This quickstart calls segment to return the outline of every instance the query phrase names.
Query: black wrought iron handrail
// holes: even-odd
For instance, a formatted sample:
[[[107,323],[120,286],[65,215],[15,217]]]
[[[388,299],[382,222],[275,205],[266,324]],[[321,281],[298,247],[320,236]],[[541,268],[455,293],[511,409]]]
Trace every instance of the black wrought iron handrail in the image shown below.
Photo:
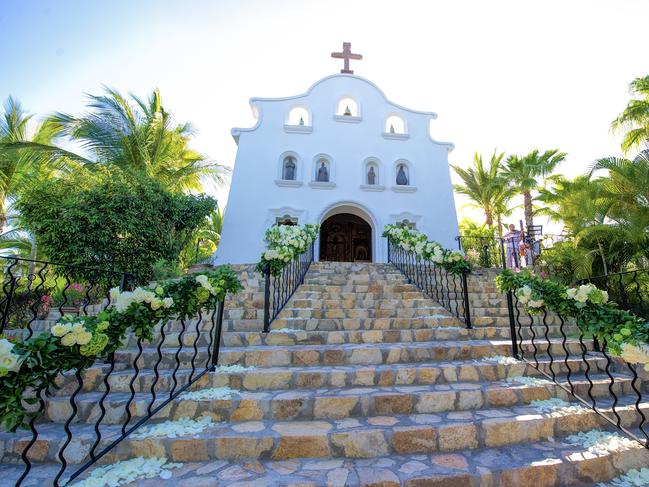
[[[214,309],[200,310],[195,320],[175,320],[160,324],[149,347],[155,347],[154,377],[148,389],[136,392],[135,384],[144,384],[140,362],[144,349],[143,339],[128,335],[124,347],[137,352],[129,353],[122,348],[98,361],[94,366],[101,368],[100,376],[88,375],[80,369],[64,374],[60,381],[63,385],[73,389],[68,401],[71,412],[62,424],[47,424],[47,436],[54,435],[57,426],[65,437],[56,454],[61,466],[53,480],[53,486],[66,485],[87,470],[208,372],[214,370],[218,364],[225,301],[220,301]],[[53,320],[70,313],[87,315],[110,306],[110,288],[116,286],[125,291],[135,286],[133,276],[124,272],[116,272],[82,266],[68,266],[4,256],[3,280],[0,304],[1,322],[6,335],[27,339],[46,328]],[[40,420],[47,409],[48,395],[54,392],[42,389],[33,392],[32,396],[36,401],[36,414],[30,418],[28,425],[31,437],[19,454],[25,468],[15,485],[20,485],[29,480],[33,467],[34,458],[30,453],[39,438],[43,424]],[[103,430],[111,393],[112,378],[117,374],[126,375],[130,394],[124,403],[119,432],[108,439]],[[77,430],[71,426],[79,420],[85,421],[93,427],[95,439],[82,463],[70,465],[65,452],[77,436]],[[94,377],[93,384],[102,385],[103,392],[97,403],[99,415],[78,419],[79,410],[78,397],[90,377]],[[162,382],[173,386],[169,388],[161,387],[161,366],[165,357],[173,357],[171,380]],[[57,285],[63,300],[54,308],[44,310],[42,296],[49,296]],[[131,409],[137,393],[146,403],[145,413],[134,421]],[[66,299],[66,290],[74,289],[78,296],[76,285],[83,286],[83,298],[74,302]],[[167,334],[173,330],[178,332],[178,343],[172,347],[166,340]],[[195,336],[193,342],[184,338],[189,329]],[[114,410],[120,406],[111,405],[111,416],[116,417]],[[76,304],[76,309],[65,305]],[[111,441],[105,446],[106,439]]]
[[[423,259],[411,251],[407,251],[388,240],[388,262],[391,263],[407,277],[409,282],[415,285],[428,296],[436,301],[452,314],[464,322],[467,328],[472,328],[468,293],[467,270],[460,275],[451,273],[442,267],[429,260]]]
[[[593,337],[586,337],[581,329],[574,333],[578,337],[570,339],[566,329],[571,321],[555,312],[556,320],[552,324],[549,313],[545,310],[539,315],[531,315],[519,302],[515,294],[508,292],[508,303],[510,322],[512,326],[512,355],[535,369],[543,376],[554,383],[581,403],[599,415],[606,421],[649,449],[649,429],[647,423],[647,409],[640,406],[646,398],[638,371],[638,366],[629,363],[620,358],[614,358],[608,353],[606,343],[594,345],[590,351],[587,344]],[[625,378],[630,380],[633,393],[633,400],[623,400],[620,393],[626,389],[622,386],[616,389],[616,383]],[[610,397],[597,398],[592,394],[596,381],[604,381]],[[560,335],[559,340],[552,340],[550,336],[550,324]],[[577,376],[584,378],[588,385],[575,383]]]
[[[305,275],[314,259],[314,245],[312,242],[304,252],[298,255],[293,259],[276,274],[272,274],[270,265],[266,264],[263,271],[265,281],[264,286],[264,318],[263,331],[267,334],[270,330],[270,325],[284,307],[299,285],[303,283]]]
[[[622,308],[642,317],[649,320],[649,269],[645,268],[590,277],[577,281],[577,284],[581,284],[592,283],[600,289],[607,290],[610,300],[616,303]]]
[[[537,236],[520,234],[515,236],[494,237],[486,236],[460,235],[455,238],[458,243],[458,248],[464,252],[467,257],[473,264],[488,268],[518,268],[522,266],[530,266],[535,264],[543,251],[553,247],[555,243],[564,241],[570,236],[545,234]]]

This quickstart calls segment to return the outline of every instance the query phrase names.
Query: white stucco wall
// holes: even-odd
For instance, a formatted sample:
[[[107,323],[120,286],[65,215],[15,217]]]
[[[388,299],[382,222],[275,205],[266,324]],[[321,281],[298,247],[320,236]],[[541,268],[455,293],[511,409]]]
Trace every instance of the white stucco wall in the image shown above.
[[[384,225],[406,218],[417,223],[417,228],[444,245],[455,249],[458,227],[448,164],[448,152],[453,148],[452,144],[433,141],[430,135],[430,120],[437,117],[434,113],[410,110],[390,102],[374,84],[358,76],[339,74],[319,80],[304,95],[274,99],[252,98],[251,104],[257,116],[257,125],[248,129],[233,129],[232,134],[239,143],[225,217],[221,243],[214,260],[218,263],[255,263],[264,248],[263,239],[264,231],[275,222],[275,217],[288,214],[299,218],[299,223],[321,223],[323,219],[337,213],[353,213],[363,217],[373,226],[373,261],[384,262],[386,258],[386,242],[380,236]],[[276,181],[281,178],[281,161],[287,152],[298,157],[297,181],[302,185],[287,186],[278,185]],[[327,155],[333,163],[330,177],[333,187],[319,188],[309,185],[316,178],[314,161],[321,155]],[[380,161],[378,185],[385,188],[381,191],[363,189],[365,162],[369,157]],[[409,192],[396,191],[396,162],[400,160],[408,160],[410,169],[410,184],[417,189]],[[311,115],[311,128],[285,126],[289,112],[295,106],[305,107]],[[404,118],[407,131],[407,137],[395,138],[385,134],[385,121],[391,114]],[[340,98],[352,97],[359,105],[359,120],[335,116]]]

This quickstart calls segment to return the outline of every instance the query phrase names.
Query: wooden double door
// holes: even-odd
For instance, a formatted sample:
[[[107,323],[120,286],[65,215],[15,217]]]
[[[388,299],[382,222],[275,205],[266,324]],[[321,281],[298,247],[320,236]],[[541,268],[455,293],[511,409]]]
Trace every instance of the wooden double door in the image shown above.
[[[371,226],[364,220],[356,215],[348,214],[339,214],[326,219],[321,226],[320,235],[320,261],[362,262],[372,262],[372,233]]]

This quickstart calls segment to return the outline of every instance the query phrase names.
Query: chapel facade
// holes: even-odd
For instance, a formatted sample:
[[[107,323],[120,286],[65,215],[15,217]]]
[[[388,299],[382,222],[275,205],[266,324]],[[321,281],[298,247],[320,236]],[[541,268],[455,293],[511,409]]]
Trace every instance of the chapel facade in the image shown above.
[[[250,104],[257,122],[252,128],[234,128],[231,132],[238,146],[220,245],[215,256],[215,263],[255,263],[265,247],[263,240],[265,230],[273,225],[316,223],[321,225],[320,237],[315,245],[315,260],[375,262],[386,262],[388,245],[381,236],[385,224],[400,222],[420,230],[447,247],[454,247],[458,228],[447,154],[454,148],[451,143],[435,141],[431,134],[431,121],[437,117],[435,113],[409,109],[390,101],[376,85],[350,71],[347,59],[345,69],[340,73],[320,79],[303,94],[284,98],[252,98]]]

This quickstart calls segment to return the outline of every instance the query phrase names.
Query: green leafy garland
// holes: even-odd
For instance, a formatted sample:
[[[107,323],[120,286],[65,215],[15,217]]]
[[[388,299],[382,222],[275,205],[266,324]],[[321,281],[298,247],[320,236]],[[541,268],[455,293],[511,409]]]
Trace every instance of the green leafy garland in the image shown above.
[[[400,247],[405,251],[414,252],[418,259],[422,259],[431,261],[453,274],[460,274],[471,271],[472,267],[471,263],[467,260],[461,251],[445,249],[437,242],[433,241],[429,241],[426,235],[416,230],[411,229],[405,226],[388,224],[384,228],[383,237],[387,238],[389,242]]]
[[[157,323],[173,319],[185,319],[195,316],[200,309],[214,309],[227,293],[237,293],[243,286],[230,266],[223,266],[213,271],[185,276],[178,280],[164,282],[152,287],[138,288],[133,291],[121,292],[116,287],[110,291],[111,304],[107,309],[94,316],[63,316],[50,330],[23,341],[15,341],[0,337],[0,422],[6,430],[13,432],[19,427],[27,427],[27,421],[38,414],[27,407],[38,402],[38,395],[27,391],[43,391],[48,394],[50,388],[57,388],[56,379],[59,374],[69,371],[83,370],[89,367],[99,358],[104,357],[118,349],[130,330],[137,337],[150,342],[153,338],[153,330]]]
[[[298,255],[306,251],[310,245],[314,242],[318,235],[319,231],[319,225],[315,224],[305,224],[304,226],[276,225],[266,230],[264,239],[267,245],[267,249],[262,255],[260,261],[255,268],[262,273],[268,264],[272,275],[278,275],[283,268]]]
[[[540,278],[527,270],[517,273],[505,269],[495,280],[496,284],[501,292],[512,292],[531,314],[540,313],[545,309],[559,313],[563,318],[574,318],[577,325],[584,333],[591,334],[601,342],[605,341],[610,352],[632,364],[643,364],[645,369],[649,371],[649,322],[627,311],[618,308],[615,303],[609,303],[607,291],[600,290],[591,283],[571,288],[550,280]]]

